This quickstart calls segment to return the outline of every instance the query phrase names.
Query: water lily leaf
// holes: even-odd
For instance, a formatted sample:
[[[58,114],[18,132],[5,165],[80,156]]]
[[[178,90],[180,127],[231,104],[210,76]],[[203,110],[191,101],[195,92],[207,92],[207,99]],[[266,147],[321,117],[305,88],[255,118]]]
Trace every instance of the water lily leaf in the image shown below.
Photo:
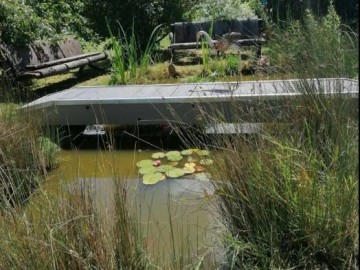
[[[180,161],[182,158],[181,153],[178,151],[170,151],[166,153],[166,156],[169,161]]]
[[[165,173],[173,169],[174,169],[174,167],[170,165],[160,165],[159,167],[155,168],[157,172],[161,172]]]
[[[155,167],[151,166],[144,166],[146,167],[142,167],[139,169],[139,173],[144,175],[154,173],[157,171]]]
[[[193,154],[193,149],[188,149],[181,151],[181,154],[184,155],[188,156],[192,154]]]
[[[165,175],[159,172],[154,172],[156,173],[147,174],[143,176],[143,184],[150,185],[158,183],[160,181],[164,180],[166,178]]]
[[[170,161],[175,161],[176,162],[182,160],[183,157],[181,155],[177,156],[173,155],[175,156],[169,156],[166,158]]]
[[[207,150],[199,150],[198,152],[197,150],[197,155],[202,156],[204,156],[209,155],[209,151]]]
[[[186,175],[187,174],[192,174],[196,171],[195,168],[196,167],[184,167],[183,169]]]
[[[153,166],[152,162],[153,164],[153,161],[151,160],[142,160],[138,162],[137,162],[136,166],[142,168],[140,167]]]
[[[203,165],[212,165],[213,164],[213,160],[211,159],[202,159],[201,161],[200,159],[200,164]]]
[[[178,151],[170,151],[166,153],[166,155],[167,157],[172,156],[181,156],[181,153]]]
[[[167,172],[166,173],[167,176],[172,178],[176,178],[184,175],[185,173],[185,171],[183,169],[179,168],[173,168],[173,169]]]
[[[161,152],[157,152],[157,153],[152,154],[152,158],[155,159],[160,159],[165,157],[165,153]]]
[[[196,163],[190,162],[192,163],[186,163],[185,162],[184,167],[193,168],[196,166]]]

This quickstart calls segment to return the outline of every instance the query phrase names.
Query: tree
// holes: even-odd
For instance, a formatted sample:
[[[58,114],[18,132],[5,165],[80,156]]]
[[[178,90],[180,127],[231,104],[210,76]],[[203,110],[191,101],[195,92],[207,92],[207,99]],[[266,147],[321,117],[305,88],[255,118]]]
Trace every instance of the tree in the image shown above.
[[[136,1],[128,0],[119,1],[115,0],[105,0],[101,1],[95,0],[84,0],[84,17],[88,18],[92,29],[102,37],[108,37],[109,35],[106,25],[108,23],[113,33],[118,32],[118,21],[128,34],[130,34],[134,25],[138,39],[138,44],[145,46],[154,28],[160,24],[164,24],[164,31],[168,30],[170,23],[182,20],[185,13],[196,0],[141,0]]]
[[[0,2],[0,26],[2,42],[9,44],[22,45],[28,44],[30,41],[38,39],[50,39],[65,35],[75,35],[87,39],[94,37],[94,33],[88,28],[87,19],[81,15],[83,7],[82,0],[29,0],[25,1],[19,0],[4,0]]]
[[[289,0],[268,0],[267,7],[268,11],[271,12],[272,17],[275,22],[282,22],[290,20],[295,20],[302,19],[304,14],[305,10],[308,9],[316,16],[320,17],[324,16],[327,12],[328,7],[331,2],[334,4],[337,14],[339,14],[343,22],[351,25],[356,26],[358,19],[358,4],[356,0],[348,0],[344,1],[342,0],[301,0],[297,1]]]

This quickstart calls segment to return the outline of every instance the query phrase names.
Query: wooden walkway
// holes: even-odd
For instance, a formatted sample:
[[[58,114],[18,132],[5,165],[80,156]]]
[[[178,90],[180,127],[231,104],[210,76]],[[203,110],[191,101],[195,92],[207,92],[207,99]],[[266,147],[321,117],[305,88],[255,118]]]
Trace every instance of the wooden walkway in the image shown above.
[[[233,122],[233,117],[229,108],[230,102],[238,102],[252,109],[259,103],[266,101],[282,102],[287,99],[301,95],[296,89],[297,85],[304,84],[313,88],[315,92],[327,94],[345,94],[358,99],[359,89],[357,80],[341,78],[336,79],[249,81],[230,83],[219,82],[207,83],[140,85],[113,86],[79,87],[73,88],[45,96],[21,107],[22,111],[26,113],[35,113],[39,117],[43,117],[48,125],[89,125],[100,124],[123,125],[136,125],[159,124],[169,121],[190,124],[204,123],[203,112],[210,112],[215,109],[220,112],[224,122]]]

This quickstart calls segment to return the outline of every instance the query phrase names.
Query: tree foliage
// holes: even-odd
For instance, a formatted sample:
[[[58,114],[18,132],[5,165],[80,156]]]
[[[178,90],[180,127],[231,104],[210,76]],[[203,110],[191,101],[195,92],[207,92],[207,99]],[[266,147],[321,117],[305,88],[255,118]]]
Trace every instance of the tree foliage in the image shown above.
[[[341,0],[302,0],[298,1],[286,0],[265,0],[269,14],[275,22],[302,19],[307,9],[311,10],[312,13],[317,17],[321,17],[326,15],[329,4],[333,4],[335,8],[337,13],[341,17],[342,21],[352,26],[356,26],[358,22],[358,1],[354,0],[349,0],[345,1]]]
[[[2,0],[0,3],[0,19],[1,41],[8,44],[13,44],[20,45],[27,44],[31,41],[37,39],[51,39],[63,35],[74,35],[89,39],[94,36],[94,32],[90,30],[87,25],[87,19],[81,15],[84,5],[81,0],[29,0],[25,1],[21,0]]]
[[[134,1],[130,0],[48,0],[0,0],[0,42],[16,44],[27,44],[30,40],[55,38],[59,36],[71,34],[86,39],[107,38],[110,34],[107,27],[107,22],[112,32],[117,34],[119,21],[126,33],[130,35],[134,25],[136,37],[142,47],[147,41],[155,27],[160,24],[164,24],[164,34],[168,31],[170,24],[178,21],[208,19],[211,17],[217,19],[224,19],[244,17],[252,17],[254,13],[262,18],[267,17],[272,18],[275,22],[301,19],[306,9],[311,9],[314,16],[320,16],[326,14],[329,3],[333,1],[336,11],[341,17],[343,22],[357,24],[358,16],[358,3],[354,0],[343,1],[339,0],[303,0],[298,1],[286,0],[225,0],[221,1],[209,0],[141,0]]]
[[[6,0],[0,2],[0,40],[3,42],[13,44],[27,43],[31,39],[37,38],[42,35],[43,32],[46,32],[46,25],[42,22],[40,17],[36,15],[31,7],[27,5],[21,4],[20,0]]]
[[[196,21],[200,21],[212,19],[216,20],[220,20],[243,19],[256,17],[255,16],[254,10],[250,7],[249,3],[241,0],[225,0],[221,1],[215,0],[204,0],[192,7],[188,13],[187,12],[189,19]]]
[[[155,27],[161,24],[168,26],[172,23],[183,19],[183,14],[191,7],[195,0],[184,0],[180,1],[174,0],[140,0],[136,1],[126,0],[121,1],[113,0],[105,0],[101,1],[93,0],[84,0],[85,5],[84,12],[84,16],[88,18],[91,24],[91,28],[102,37],[107,37],[109,33],[105,25],[108,23],[113,33],[118,32],[118,21],[130,36],[133,25],[134,27],[141,45],[145,45]]]

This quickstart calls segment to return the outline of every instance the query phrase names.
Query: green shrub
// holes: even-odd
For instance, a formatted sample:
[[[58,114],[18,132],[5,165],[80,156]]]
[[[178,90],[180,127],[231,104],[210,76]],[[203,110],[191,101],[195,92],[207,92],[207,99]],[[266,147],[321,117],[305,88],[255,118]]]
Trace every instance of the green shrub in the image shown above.
[[[32,0],[27,1],[15,0],[5,0],[0,3],[0,21],[1,33],[0,40],[7,44],[26,45],[31,41],[39,39],[55,39],[65,35],[75,35],[87,39],[93,39],[96,37],[93,31],[88,28],[87,20],[81,15],[83,7],[83,3],[79,0],[75,1],[63,0],[59,1],[51,0],[36,1]]]
[[[212,0],[205,0],[198,4],[193,6],[193,8],[189,11],[187,15],[191,20],[196,21],[211,20],[209,19],[218,20],[244,19],[256,17],[254,11],[250,7],[248,3],[236,0],[226,0],[222,1]]]

